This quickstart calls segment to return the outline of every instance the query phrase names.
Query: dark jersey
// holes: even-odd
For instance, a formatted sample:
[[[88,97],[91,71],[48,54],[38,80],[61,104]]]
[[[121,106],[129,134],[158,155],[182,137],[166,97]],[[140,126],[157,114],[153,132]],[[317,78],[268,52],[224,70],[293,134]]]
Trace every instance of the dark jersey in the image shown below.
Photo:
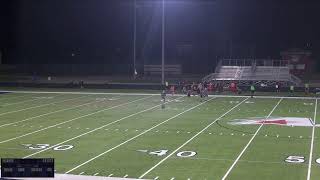
[[[161,98],[164,99],[165,99],[166,95],[166,93],[164,92],[161,93]]]

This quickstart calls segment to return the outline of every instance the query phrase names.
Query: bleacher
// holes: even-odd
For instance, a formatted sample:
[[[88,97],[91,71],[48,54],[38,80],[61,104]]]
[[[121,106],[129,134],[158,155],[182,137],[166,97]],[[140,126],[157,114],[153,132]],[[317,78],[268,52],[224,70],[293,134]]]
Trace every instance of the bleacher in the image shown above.
[[[202,80],[207,82],[214,81],[222,81],[226,82],[235,81],[239,82],[239,84],[244,85],[248,85],[252,83],[259,85],[262,83],[268,85],[273,85],[279,82],[285,85],[291,85],[289,84],[299,85],[301,84],[301,80],[295,76],[291,74],[288,66],[256,66],[254,62],[251,66],[220,66],[217,68],[215,73],[210,74]],[[253,69],[253,65],[255,65]]]

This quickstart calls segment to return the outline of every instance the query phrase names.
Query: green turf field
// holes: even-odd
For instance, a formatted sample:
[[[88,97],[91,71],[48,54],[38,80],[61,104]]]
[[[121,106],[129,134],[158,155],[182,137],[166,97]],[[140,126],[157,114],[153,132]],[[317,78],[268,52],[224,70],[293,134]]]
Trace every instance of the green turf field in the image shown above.
[[[210,180],[221,179],[244,180],[297,180],[310,179],[317,180],[320,176],[320,128],[317,124],[320,110],[316,98],[280,98],[261,97],[253,98],[245,97],[211,96],[205,101],[198,97],[168,96],[164,108],[160,99],[160,94],[131,94],[59,93],[41,92],[26,93],[12,92],[0,94],[0,158],[10,157],[25,158],[54,157],[56,165],[56,173],[81,175],[170,180]]]

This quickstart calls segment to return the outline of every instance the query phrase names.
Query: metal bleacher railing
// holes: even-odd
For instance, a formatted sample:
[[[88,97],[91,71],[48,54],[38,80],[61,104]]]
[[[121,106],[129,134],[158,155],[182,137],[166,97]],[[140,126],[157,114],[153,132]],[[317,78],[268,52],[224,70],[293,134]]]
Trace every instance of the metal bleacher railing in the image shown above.
[[[231,81],[238,81],[239,84],[246,85],[253,83],[258,85],[262,83],[268,85],[274,85],[279,82],[285,85],[289,85],[292,84],[297,85],[301,84],[301,80],[297,77],[290,73],[287,61],[278,60],[254,59],[222,59],[218,64],[215,70],[215,73],[210,74],[203,78],[203,81],[207,82],[212,81],[222,81],[227,83]]]

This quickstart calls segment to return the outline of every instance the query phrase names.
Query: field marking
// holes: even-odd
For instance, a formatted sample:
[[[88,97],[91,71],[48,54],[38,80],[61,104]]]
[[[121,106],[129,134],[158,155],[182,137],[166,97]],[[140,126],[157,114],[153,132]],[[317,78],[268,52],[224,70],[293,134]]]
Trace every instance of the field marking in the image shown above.
[[[102,112],[119,107],[136,102],[142,100],[152,97],[154,96],[149,96],[147,97],[141,98],[136,100],[125,103],[120,104],[115,106],[110,107],[105,109],[99,110],[95,112],[80,116],[57,124],[49,126],[45,128],[41,129],[28,133],[27,133],[23,135],[12,138],[2,141],[0,141],[0,144],[11,141],[17,139],[33,134],[58,126],[72,121],[86,117]]]
[[[197,137],[206,130],[226,115],[236,108],[242,104],[246,101],[247,101],[249,97],[245,98],[247,99],[242,100],[242,101],[231,108],[226,112],[217,118],[200,131],[176,149],[171,153],[156,164],[152,167],[149,169],[139,177],[139,179],[143,178],[145,176],[157,167],[162,163],[169,158],[178,151],[190,142]]]
[[[60,91],[16,91],[4,90],[0,90],[0,92],[17,93],[37,93],[42,94],[40,93],[49,94],[51,93],[56,94],[87,94],[100,95],[98,94],[104,95],[102,94],[109,95],[126,95],[131,96],[129,95],[138,96],[142,96],[159,95],[159,93],[113,93],[95,92],[72,92],[64,91],[66,92]],[[303,97],[279,96],[258,96],[260,95],[253,97],[256,98],[275,99],[317,99],[317,97]],[[228,97],[243,98],[252,97],[249,95],[245,95],[241,96],[237,95],[209,95],[209,97]],[[185,96],[187,95],[181,94],[176,94],[173,96]]]
[[[3,127],[15,124],[19,124],[19,123],[27,121],[41,117],[56,113],[65,111],[78,108],[79,107],[85,106],[93,103],[100,102],[102,101],[96,101],[95,100],[82,104],[68,108],[55,111],[54,111],[47,113],[35,116],[22,120],[10,123],[0,125],[0,128]]]
[[[104,128],[108,126],[129,118],[131,117],[145,112],[156,108],[162,105],[162,102],[161,104],[154,106],[150,108],[146,109],[143,110],[129,115],[119,119],[106,124],[102,126],[96,128],[90,131],[86,132],[74,137],[59,143],[42,150],[36,152],[24,157],[24,158],[28,158],[35,155],[43,152],[53,148],[61,145],[65,143],[81,137],[83,136],[91,133]],[[170,102],[167,102],[163,104],[166,104]],[[180,98],[182,98],[181,96]]]
[[[12,99],[24,97],[29,96],[29,94],[25,95],[25,94],[20,96],[10,97],[0,98],[0,101],[6,99]],[[14,94],[15,93],[11,94],[14,95]]]
[[[232,170],[242,156],[251,143],[257,135],[262,127],[263,127],[264,124],[261,124],[252,137],[244,148],[233,163],[224,176],[223,176],[222,180],[225,180]],[[281,98],[271,111],[266,118],[266,119],[270,117],[271,115],[275,110],[281,102],[284,99],[282,98]]]
[[[77,166],[67,171],[65,174],[67,174],[92,161],[102,156],[119,147],[141,136],[150,131],[167,122],[177,117],[182,115],[183,114],[192,110],[216,98],[210,98],[210,99],[196,105],[184,111],[169,118],[146,130],[145,130],[141,133],[119,144],[107,150],[92,158]]]
[[[316,123],[317,107],[317,98],[315,104],[314,119],[313,121],[312,136],[310,148],[310,152],[308,166],[307,180],[310,180],[311,178],[311,172],[313,153],[314,140],[315,128]]]
[[[27,110],[37,108],[51,105],[63,102],[70,101],[76,99],[84,98],[85,97],[89,97],[87,96],[79,96],[81,97],[72,98],[60,101],[56,101],[51,103],[39,105],[38,106],[34,106],[18,110],[11,111],[2,113],[0,113],[0,116],[7,114],[18,112]]]
[[[13,103],[6,103],[0,106],[5,107],[18,104],[22,104],[28,102],[37,101],[42,100],[44,100],[40,98],[36,98],[36,96],[34,97],[30,97],[33,98],[28,100],[22,101],[21,101]],[[54,98],[62,95],[60,94],[57,95],[52,97]]]

